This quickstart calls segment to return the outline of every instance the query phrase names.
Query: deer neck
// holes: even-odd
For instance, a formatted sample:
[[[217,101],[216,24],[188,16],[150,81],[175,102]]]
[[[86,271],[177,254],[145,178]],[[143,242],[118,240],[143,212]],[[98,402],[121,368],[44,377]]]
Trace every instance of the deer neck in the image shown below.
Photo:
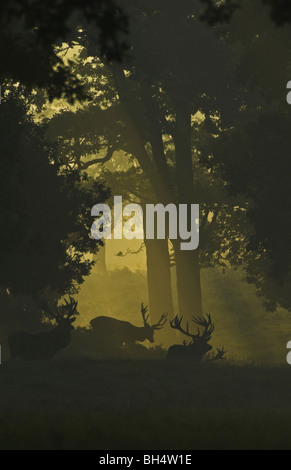
[[[58,325],[52,333],[59,339],[64,341],[68,341],[69,343],[71,334],[70,335],[70,330],[63,328],[59,326]]]
[[[143,341],[147,339],[149,335],[149,330],[148,328],[144,326],[145,327],[138,327],[137,334],[137,340],[139,341]]]

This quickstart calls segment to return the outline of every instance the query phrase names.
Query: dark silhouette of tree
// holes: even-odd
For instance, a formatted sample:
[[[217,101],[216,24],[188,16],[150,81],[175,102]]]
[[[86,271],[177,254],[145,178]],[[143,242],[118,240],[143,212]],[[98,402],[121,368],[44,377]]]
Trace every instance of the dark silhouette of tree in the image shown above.
[[[248,254],[246,258],[246,267],[248,279],[256,284],[260,293],[266,298],[270,300],[269,305],[273,308],[277,302],[287,308],[291,308],[291,297],[284,292],[290,290],[291,274],[291,259],[289,247],[291,224],[291,200],[289,179],[291,170],[290,151],[290,130],[291,122],[289,110],[284,113],[282,109],[273,107],[258,113],[246,112],[242,122],[220,138],[214,145],[215,163],[219,164],[231,194],[235,197],[242,194],[248,199],[247,210],[247,215],[253,228],[247,247],[248,253],[256,253],[258,257],[256,264],[252,256],[248,262]],[[275,280],[279,284],[275,289]]]
[[[200,147],[202,141],[234,126],[242,129],[241,110],[245,107],[254,111],[265,105],[267,99],[279,99],[278,84],[287,80],[286,58],[289,49],[288,34],[280,29],[276,36],[273,22],[265,23],[269,13],[260,3],[256,5],[256,21],[249,24],[248,19],[252,6],[248,1],[238,14],[220,33],[237,54],[235,58],[236,70],[236,81],[228,64],[230,55],[229,50],[214,34],[201,26],[195,19],[195,4],[186,1],[175,9],[161,0],[153,6],[147,3],[147,8],[125,4],[125,9],[133,25],[130,38],[133,49],[132,59],[107,67],[101,63],[88,34],[84,43],[101,68],[101,73],[106,80],[101,87],[96,76],[90,86],[101,91],[97,98],[93,91],[94,105],[67,116],[56,121],[60,135],[65,127],[74,133],[67,132],[68,143],[73,138],[74,142],[69,152],[65,152],[78,167],[85,170],[93,165],[109,162],[116,149],[136,158],[153,191],[155,202],[200,202],[203,208],[201,224],[201,242],[198,260],[197,253],[182,253],[177,246],[175,252],[181,313],[201,311],[200,266],[211,266],[215,262],[239,264],[243,263],[242,253],[247,244],[249,248],[244,260],[254,273],[254,258],[260,246],[255,246],[255,235],[248,241],[253,224],[248,228],[243,220],[248,192],[244,191],[239,199],[237,192],[231,192],[232,199],[227,199],[223,191],[215,193],[214,188],[220,185],[216,171],[220,155],[217,147],[211,168],[213,173],[205,177],[199,168],[197,156],[192,150]],[[264,51],[269,50],[274,40],[279,52],[269,63],[264,60]],[[204,114],[205,121],[202,126],[194,126],[191,118],[198,110]],[[223,221],[233,209],[232,226]],[[170,23],[180,35],[173,37],[168,29]],[[78,72],[86,74],[91,66],[86,63]],[[225,170],[222,177],[229,181],[231,171]],[[223,138],[216,141],[221,144],[225,136],[232,134],[222,132]],[[235,172],[240,175],[239,159]],[[233,145],[229,145],[227,150],[234,149],[236,136]],[[194,46],[189,55],[189,43]],[[214,262],[214,247],[218,248]],[[201,183],[204,179],[209,181],[206,185]],[[251,220],[261,220],[253,215]],[[207,193],[206,187],[211,188],[211,193]],[[93,157],[84,160],[84,155]]]
[[[200,20],[207,22],[211,26],[221,23],[229,22],[232,17],[234,13],[240,6],[240,1],[228,0],[223,1],[218,3],[216,0],[200,0],[205,6],[200,14]]]
[[[245,207],[251,230],[243,263],[247,273],[247,279],[256,285],[258,292],[265,300],[267,307],[273,311],[278,305],[290,309],[291,305],[290,288],[291,274],[291,262],[289,244],[291,205],[291,198],[288,180],[290,172],[290,111],[287,105],[285,88],[290,68],[290,53],[291,31],[287,28],[276,28],[261,4],[257,4],[257,13],[254,17],[251,26],[248,22],[250,11],[254,7],[249,3],[245,3],[226,27],[228,38],[232,43],[235,50],[240,51],[237,56],[236,81],[240,89],[238,103],[239,112],[232,126],[218,129],[212,147],[205,152],[209,167],[220,169],[230,194],[242,197],[247,201]],[[265,50],[276,49],[276,54],[266,56]]]
[[[172,123],[166,121],[167,112],[173,112],[166,100],[165,93],[161,93],[154,85],[145,97],[145,84],[141,74],[128,77],[129,100],[133,100],[136,108],[133,121],[128,115],[128,108],[132,110],[131,104],[118,99],[115,70],[101,63],[98,58],[90,58],[90,62],[86,61],[86,50],[77,62],[76,73],[86,75],[92,90],[98,89],[98,94],[92,92],[92,101],[75,112],[60,113],[49,123],[49,135],[62,141],[64,156],[71,165],[75,164],[80,169],[91,169],[92,173],[102,174],[104,179],[116,194],[122,194],[125,200],[145,204],[150,203],[177,201],[177,175],[175,170],[176,154],[172,134],[175,130],[174,115]],[[195,170],[195,183],[191,180],[191,201],[201,203],[201,238],[199,252],[201,267],[208,267],[218,265],[228,266],[230,262],[237,265],[239,256],[244,247],[241,237],[245,230],[242,226],[242,214],[239,210],[234,212],[233,207],[237,205],[237,201],[227,198],[221,181],[198,164],[198,156],[194,151],[200,139],[208,138],[208,133],[215,128],[209,117],[203,125],[191,123],[189,134],[190,164]],[[148,281],[151,312],[156,319],[162,310],[170,312],[174,309],[172,305],[170,265],[168,240],[146,240]],[[193,291],[192,277],[183,272],[184,267],[179,259],[180,275],[180,283],[194,302],[200,298],[200,291]],[[203,106],[211,113],[209,100],[203,101],[198,92],[197,103],[191,106],[189,112]],[[158,151],[159,147],[163,164],[159,169],[157,163],[152,164],[153,150]],[[192,98],[195,93],[191,88],[190,77],[187,89],[176,89],[173,83],[173,92],[182,94],[187,91]],[[112,167],[111,172],[98,170],[98,165],[102,166],[106,163]],[[172,189],[164,190],[167,176]],[[183,175],[181,167],[180,187],[183,187]],[[191,254],[185,252],[185,258],[191,259]],[[114,158],[118,151],[122,152],[118,159]],[[153,54],[154,56],[155,44],[151,44]],[[200,269],[196,279],[200,282]],[[184,276],[188,278],[184,286],[183,282]],[[214,100],[213,109],[217,106]],[[188,306],[187,311],[192,312]]]
[[[109,194],[99,182],[90,180],[86,174],[81,175],[77,170],[64,169],[58,157],[55,146],[48,144],[44,137],[45,129],[35,125],[27,113],[26,104],[19,94],[11,92],[0,108],[0,130],[1,134],[0,147],[1,160],[0,171],[1,224],[0,243],[0,285],[17,294],[39,295],[46,289],[57,290],[60,295],[76,291],[86,275],[90,273],[91,263],[83,256],[87,251],[97,249],[99,243],[89,238],[91,223],[91,208],[96,202],[105,201]]]
[[[72,73],[69,62],[65,62],[57,52],[55,45],[61,46],[65,43],[75,44],[77,40],[90,25],[94,25],[94,34],[92,38],[101,55],[106,56],[108,60],[120,60],[127,49],[125,38],[128,27],[128,22],[121,9],[114,0],[42,0],[8,0],[1,5],[0,20],[0,42],[1,46],[0,57],[1,66],[0,77],[0,83],[8,79],[12,79],[30,87],[40,87],[46,89],[50,99],[64,95],[71,100],[82,97],[82,87],[78,80]]]
[[[226,0],[222,1],[212,0],[201,0],[202,3],[206,5],[200,16],[201,20],[206,22],[212,26],[219,23],[228,22],[231,20],[236,10],[237,10],[249,0]],[[253,0],[250,2],[257,6],[257,4],[264,5],[269,8],[271,18],[277,26],[281,26],[291,23],[291,5],[289,0]]]
[[[113,64],[113,74],[122,108],[124,109],[127,129],[131,136],[132,150],[144,173],[151,183],[156,199],[165,204],[172,202],[189,204],[195,202],[195,184],[196,178],[193,159],[191,116],[200,110],[209,113],[216,108],[214,97],[219,101],[224,102],[227,81],[225,49],[212,32],[196,21],[195,15],[199,6],[197,2],[182,1],[177,6],[161,0],[157,2],[148,2],[144,5],[125,5],[125,9],[131,21],[130,41],[132,45],[134,59],[120,65]],[[201,314],[202,308],[199,255],[197,251],[187,252],[180,250],[180,239],[174,244],[176,264],[179,310],[182,315]],[[165,135],[171,139],[173,160],[169,162],[164,143]]]

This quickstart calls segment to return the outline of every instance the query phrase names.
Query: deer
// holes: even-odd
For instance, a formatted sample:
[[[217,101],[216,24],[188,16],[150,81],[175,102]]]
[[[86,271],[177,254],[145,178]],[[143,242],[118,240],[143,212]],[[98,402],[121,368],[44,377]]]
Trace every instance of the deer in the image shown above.
[[[77,303],[71,296],[68,302],[65,298],[65,303],[59,307],[55,306],[55,314],[48,309],[49,316],[53,318],[56,322],[56,327],[49,331],[33,334],[25,332],[17,332],[9,336],[8,341],[11,357],[13,359],[20,359],[26,361],[37,361],[48,360],[55,356],[59,351],[64,349],[69,345],[71,337],[71,332],[74,328],[73,324],[76,320],[77,310]]]
[[[208,344],[215,329],[215,326],[212,321],[210,314],[206,314],[206,317],[192,317],[192,322],[198,326],[198,334],[192,334],[189,330],[189,322],[186,323],[186,331],[182,326],[183,317],[180,318],[178,314],[170,323],[171,328],[179,331],[191,339],[190,343],[184,340],[182,345],[174,345],[169,348],[167,358],[172,360],[181,359],[192,360],[195,362],[201,362],[204,356],[212,350],[212,346]],[[213,361],[226,358],[225,357],[226,352],[223,347],[222,349],[217,348],[217,352],[215,356],[214,352],[208,356],[208,359]],[[201,326],[204,330],[201,334],[200,330]]]
[[[119,348],[125,344],[127,346],[132,345],[136,342],[143,342],[147,339],[150,343],[154,343],[154,335],[155,331],[160,330],[164,327],[167,321],[167,314],[163,313],[160,319],[157,323],[150,325],[149,320],[148,307],[143,305],[143,302],[141,305],[141,313],[144,324],[144,326],[140,327],[135,326],[128,322],[105,316],[95,317],[90,323],[91,327],[94,331],[98,340],[109,345]]]

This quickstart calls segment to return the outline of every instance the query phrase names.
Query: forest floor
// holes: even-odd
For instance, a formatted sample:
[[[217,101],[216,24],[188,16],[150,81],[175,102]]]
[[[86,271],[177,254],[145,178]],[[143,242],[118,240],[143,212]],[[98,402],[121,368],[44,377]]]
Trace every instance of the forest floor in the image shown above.
[[[0,366],[0,449],[40,449],[147,450],[262,449],[291,449],[291,369],[286,365],[273,367],[225,363],[207,363],[203,364],[171,363],[164,359],[136,360],[108,360],[59,358],[51,361],[38,363],[25,363],[21,361],[10,361]]]
[[[136,325],[143,325],[139,310],[141,301],[147,303],[147,287],[145,273],[123,270],[111,272],[105,280],[94,273],[86,280],[78,297],[80,314],[76,323],[80,328],[73,332],[70,346],[51,361],[36,364],[9,360],[6,331],[0,329],[0,340],[3,363],[0,368],[0,449],[74,449],[119,450],[272,449],[291,449],[291,368],[286,361],[287,352],[286,345],[291,339],[290,312],[279,310],[274,313],[266,312],[253,288],[241,280],[243,276],[240,272],[222,273],[216,270],[206,270],[203,274],[204,310],[212,314],[216,327],[211,343],[215,347],[226,347],[228,360],[221,363],[204,364],[170,363],[165,359],[167,347],[175,342],[169,325],[156,336],[156,347],[150,350],[137,345],[132,354],[123,350],[118,359],[106,359],[96,348],[96,337],[87,328],[92,318],[102,314],[129,321]],[[0,301],[0,321],[4,311],[6,316],[0,325],[5,326],[5,318],[14,318],[4,302]]]

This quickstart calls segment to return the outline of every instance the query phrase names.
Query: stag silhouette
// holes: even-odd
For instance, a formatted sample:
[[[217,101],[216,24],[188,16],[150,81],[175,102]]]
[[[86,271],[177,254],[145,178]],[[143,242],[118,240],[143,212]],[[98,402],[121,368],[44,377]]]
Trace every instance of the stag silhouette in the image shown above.
[[[136,342],[143,342],[148,339],[152,344],[154,341],[154,335],[155,331],[162,329],[167,321],[167,314],[164,313],[156,324],[150,325],[149,320],[148,308],[141,304],[141,314],[144,322],[144,326],[140,327],[135,326],[128,322],[109,317],[103,316],[97,317],[92,320],[90,324],[95,334],[96,339],[104,344],[111,345],[118,348],[125,344],[126,345],[131,345]]]
[[[182,326],[183,317],[179,318],[178,314],[170,323],[172,328],[179,331],[191,339],[190,343],[184,340],[183,345],[174,345],[169,348],[167,356],[170,359],[188,359],[197,362],[201,362],[204,356],[213,349],[211,345],[208,344],[215,329],[215,326],[212,321],[210,313],[205,316],[207,317],[192,317],[192,322],[198,326],[198,334],[193,334],[189,332],[189,323],[187,322],[185,331]],[[209,357],[210,360],[224,359],[226,352],[223,348],[221,349],[217,349],[216,355],[212,353]],[[201,335],[200,328],[205,328]]]
[[[77,309],[77,303],[71,296],[69,302],[65,299],[65,303],[59,307],[55,306],[55,312],[57,313],[48,312],[51,317],[55,319],[57,326],[53,329],[47,332],[43,332],[36,334],[32,334],[25,332],[18,332],[9,336],[8,341],[10,350],[11,358],[16,359],[21,359],[27,361],[48,360],[57,354],[57,352],[67,347],[70,342],[71,336],[71,331],[75,329],[72,324],[76,321]]]

